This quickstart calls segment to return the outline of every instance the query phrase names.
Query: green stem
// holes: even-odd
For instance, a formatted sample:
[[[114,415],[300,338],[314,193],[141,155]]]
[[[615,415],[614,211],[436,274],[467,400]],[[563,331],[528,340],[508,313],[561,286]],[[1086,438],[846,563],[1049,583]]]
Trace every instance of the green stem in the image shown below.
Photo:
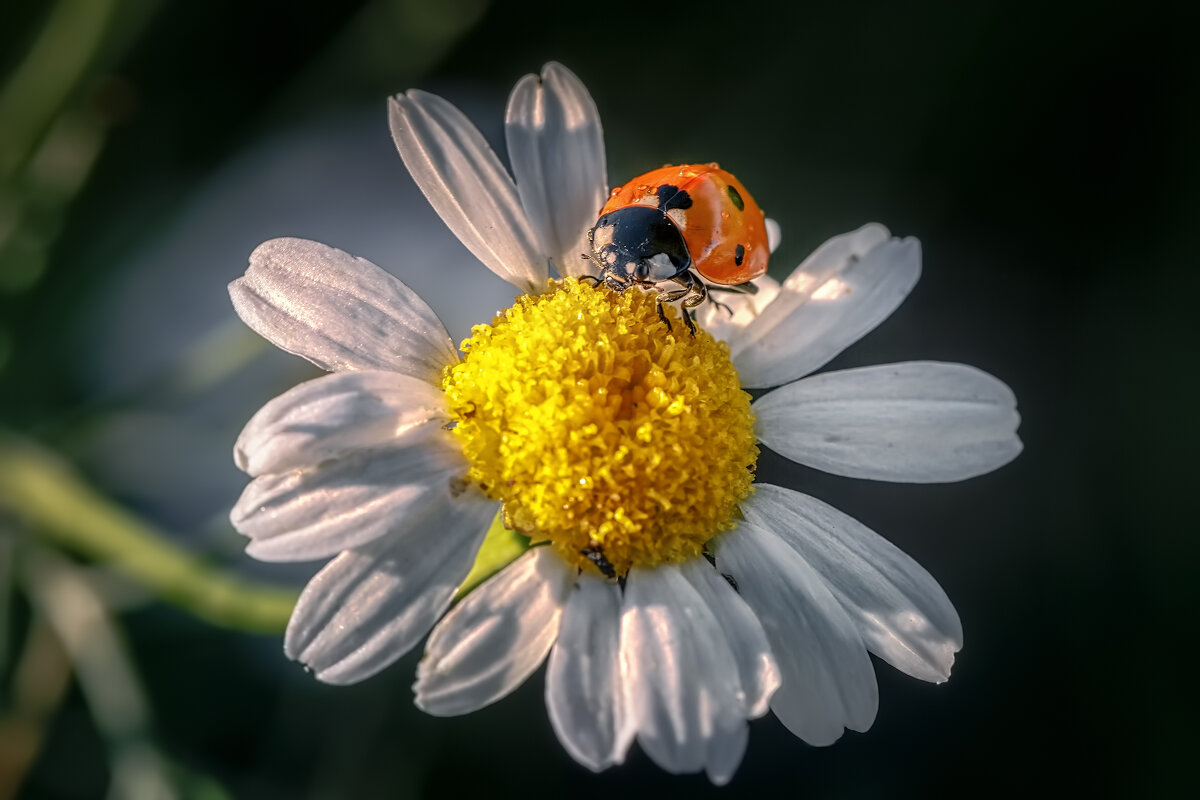
[[[92,559],[109,564],[144,585],[160,597],[213,624],[244,630],[275,633],[283,630],[296,600],[296,591],[254,583],[230,575],[173,545],[165,534],[103,496],[54,455],[29,442],[0,431],[0,508],[6,509],[57,545]]]

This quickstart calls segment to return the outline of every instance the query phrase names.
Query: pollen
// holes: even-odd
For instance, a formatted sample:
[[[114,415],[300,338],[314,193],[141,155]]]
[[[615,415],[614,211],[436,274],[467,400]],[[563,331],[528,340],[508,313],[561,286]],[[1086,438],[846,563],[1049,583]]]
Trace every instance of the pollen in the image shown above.
[[[727,346],[700,329],[691,335],[673,307],[665,306],[671,329],[659,317],[653,294],[636,289],[619,292],[567,278],[539,296],[523,296],[488,325],[476,325],[461,347],[465,358],[445,371],[443,385],[452,413],[452,430],[471,465],[467,480],[503,504],[506,526],[531,538],[532,544],[549,543],[569,562],[589,571],[624,575],[633,566],[653,566],[698,557],[711,537],[735,527],[737,505],[750,493],[758,454],[749,397],[742,389]]]

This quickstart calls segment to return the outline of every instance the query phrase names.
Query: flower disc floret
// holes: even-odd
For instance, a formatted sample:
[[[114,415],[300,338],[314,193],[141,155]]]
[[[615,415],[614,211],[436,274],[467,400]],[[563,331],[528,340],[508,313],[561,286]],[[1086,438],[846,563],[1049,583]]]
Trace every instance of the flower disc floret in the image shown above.
[[[595,571],[598,553],[622,576],[633,566],[652,566],[697,557],[711,537],[734,526],[737,506],[751,491],[757,452],[749,395],[742,391],[726,345],[699,329],[693,337],[671,307],[664,309],[673,323],[671,330],[660,320],[654,296],[634,289],[620,292],[567,278],[542,295],[521,297],[489,325],[477,325],[462,346],[465,358],[445,372],[443,384],[454,421],[453,428],[471,466],[468,479],[503,504],[506,524],[537,542],[550,542],[568,562]]]

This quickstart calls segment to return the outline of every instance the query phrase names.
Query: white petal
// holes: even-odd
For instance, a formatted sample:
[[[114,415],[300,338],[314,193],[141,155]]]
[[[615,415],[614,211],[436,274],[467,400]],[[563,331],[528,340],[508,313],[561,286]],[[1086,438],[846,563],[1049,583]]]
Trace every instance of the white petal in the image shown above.
[[[435,716],[449,716],[470,713],[507,695],[539,667],[557,636],[561,614],[568,597],[574,572],[551,547],[535,547],[466,596],[433,630],[420,663],[414,688],[416,706]]]
[[[709,766],[713,738],[745,723],[744,697],[738,667],[719,623],[676,566],[662,566],[654,569],[636,568],[630,570],[626,584],[621,629],[621,657],[626,698],[643,750],[662,768],[674,773],[696,772]],[[727,761],[717,757],[714,772],[721,776],[730,771]]]
[[[246,324],[281,349],[303,357],[328,371],[385,369],[439,384],[443,366],[457,362],[457,351],[445,329],[428,305],[403,283],[370,262],[319,243],[301,239],[286,238],[267,241],[253,251],[246,275],[228,285],[235,310]]]
[[[927,681],[944,682],[949,676],[955,653],[962,647],[963,637],[958,614],[940,586],[920,565],[888,541],[854,519],[812,497],[780,487],[758,483],[755,493],[742,504],[746,520],[771,530],[794,548],[818,573],[854,619],[869,650],[908,674]]]
[[[782,684],[771,700],[771,708],[790,731],[812,745],[828,745],[840,738],[844,727],[863,732],[874,722],[879,695],[871,662],[853,620],[810,565],[776,535],[745,521],[737,529],[716,539],[718,569],[734,575],[740,592],[762,624],[782,675]]]
[[[585,233],[595,222],[607,192],[604,142],[598,111],[587,90],[575,75],[558,63],[546,64],[540,77],[528,74],[515,87],[509,99],[506,121],[507,147],[520,198],[544,254],[552,258],[560,275],[576,276],[588,273],[580,254],[590,252]]]
[[[393,139],[412,177],[444,222],[476,257],[493,272],[525,292],[542,292],[548,275],[548,266],[523,208],[513,180],[478,130],[458,109],[440,97],[416,90],[390,98],[389,117]]]
[[[635,733],[624,704],[619,663],[620,593],[616,585],[583,573],[565,607],[557,641],[550,653],[546,672],[545,697],[550,721],[561,743],[576,761],[597,772],[622,761]]]
[[[807,302],[816,291],[834,279],[869,251],[889,240],[890,234],[886,227],[876,223],[870,223],[852,232],[833,237],[822,244],[789,275],[782,285],[772,280],[775,290],[764,306],[759,300],[758,315],[745,320],[744,331],[730,341],[731,353],[740,352],[768,333]],[[768,305],[770,309],[765,318],[759,319]],[[777,296],[779,303],[773,303]]]
[[[854,232],[831,239],[815,251],[784,283],[781,291],[761,313],[730,341],[731,353],[744,386],[758,388],[781,385],[815,371],[883,321],[897,308],[920,277],[920,244],[914,239],[888,239],[888,231],[881,225],[868,225]]]
[[[247,547],[248,554],[263,561],[298,561],[322,558],[372,541],[404,525],[409,516],[423,514],[428,507],[441,502],[449,494],[451,481],[466,471],[458,444],[445,432],[440,430],[412,447],[365,451],[309,469],[261,476],[249,483],[230,515],[235,529],[252,540]]]
[[[741,762],[748,744],[749,726],[740,720],[722,720],[723,726],[717,728],[708,743],[705,771],[712,783],[718,786],[726,785],[733,776]]]
[[[309,666],[320,680],[342,685],[360,681],[378,672],[412,648],[444,612],[458,586],[469,571],[495,510],[495,504],[471,490],[456,499],[446,498],[422,515],[405,517],[391,535],[361,549],[344,552],[320,571],[309,583],[298,600],[285,634],[285,653]]]
[[[439,428],[447,420],[446,403],[441,389],[419,379],[390,372],[358,371],[337,373],[303,383],[269,402],[251,418],[235,444],[234,457],[238,467],[253,476],[282,472],[343,457],[358,449],[415,443]]]
[[[774,253],[781,243],[782,235],[780,225],[774,219],[766,218],[765,225],[768,238],[769,252]]]
[[[746,603],[720,574],[704,560],[696,559],[680,565],[680,569],[721,626],[738,666],[745,715],[750,718],[762,716],[769,708],[769,699],[781,683],[779,670],[760,622]]]
[[[693,312],[696,323],[711,334],[715,339],[728,342],[735,341],[749,324],[754,321],[780,292],[780,283],[765,275],[752,282],[758,288],[754,294],[725,292],[718,289],[709,296],[727,308],[723,308],[715,302],[704,303]],[[715,288],[710,285],[710,290]]]
[[[907,362],[826,373],[810,377],[771,391],[753,403],[758,438],[771,449],[799,463],[839,475],[880,480],[919,483],[957,481],[987,473],[1013,460],[1023,448],[1015,432],[1019,422],[1015,397],[1005,384],[985,372],[965,365],[933,362]]]

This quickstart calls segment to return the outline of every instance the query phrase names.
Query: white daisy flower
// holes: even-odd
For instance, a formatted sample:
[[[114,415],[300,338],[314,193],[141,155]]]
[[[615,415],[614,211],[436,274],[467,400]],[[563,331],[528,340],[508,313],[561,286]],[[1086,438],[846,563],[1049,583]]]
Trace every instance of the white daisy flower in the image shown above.
[[[404,284],[371,263],[309,240],[279,239],[261,245],[229,291],[241,319],[275,344],[332,372],[273,399],[249,421],[235,448],[236,463],[254,478],[231,514],[252,555],[265,561],[333,558],[304,589],[288,626],[284,651],[330,684],[362,681],[401,657],[431,631],[415,685],[416,705],[435,715],[465,714],[504,697],[546,661],[545,696],[552,727],[571,756],[594,771],[622,762],[634,737],[653,760],[672,773],[705,771],[716,784],[730,780],[746,747],[749,720],[771,711],[801,740],[820,746],[872,725],[879,697],[869,652],[923,681],[945,681],[963,639],[958,615],[935,579],[895,546],[842,512],[798,491],[752,481],[759,442],[802,464],[845,476],[904,482],[958,481],[996,469],[1020,453],[1015,398],[1003,382],[958,363],[909,362],[810,375],[885,319],[909,293],[920,273],[920,245],[873,224],[826,242],[781,284],[764,277],[758,295],[734,298],[732,316],[710,303],[697,314],[698,335],[660,323],[651,293],[611,290],[573,279],[584,272],[585,234],[606,197],[604,149],[597,110],[582,84],[566,68],[552,64],[518,82],[509,102],[505,129],[513,178],[465,116],[441,98],[415,90],[391,100],[392,133],[409,171],[450,228],[485,265],[526,293],[456,349],[435,313]],[[449,608],[498,509],[535,546]],[[752,403],[742,388],[775,388]],[[551,263],[565,279],[549,283]]]

